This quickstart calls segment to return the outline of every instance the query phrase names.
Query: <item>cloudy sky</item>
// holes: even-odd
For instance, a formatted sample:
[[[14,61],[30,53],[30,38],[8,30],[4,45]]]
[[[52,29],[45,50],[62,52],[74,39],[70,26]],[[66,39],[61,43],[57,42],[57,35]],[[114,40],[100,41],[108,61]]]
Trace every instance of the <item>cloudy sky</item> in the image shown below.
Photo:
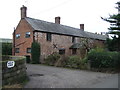
[[[54,22],[54,18],[57,16],[60,16],[61,18],[61,24],[77,28],[81,27],[78,25],[81,24],[85,24],[85,31],[96,33],[95,32],[101,33],[99,32],[106,32],[108,31],[109,23],[106,22],[101,19],[100,17],[109,17],[109,15],[118,13],[117,12],[117,9],[115,9],[116,5],[115,3],[120,0],[1,0],[0,3],[0,23],[1,21],[0,30],[0,38],[12,38],[12,34],[14,29],[14,27],[16,27],[20,20],[20,7],[23,5],[27,6],[27,16],[30,17],[38,19],[43,20],[50,22]]]

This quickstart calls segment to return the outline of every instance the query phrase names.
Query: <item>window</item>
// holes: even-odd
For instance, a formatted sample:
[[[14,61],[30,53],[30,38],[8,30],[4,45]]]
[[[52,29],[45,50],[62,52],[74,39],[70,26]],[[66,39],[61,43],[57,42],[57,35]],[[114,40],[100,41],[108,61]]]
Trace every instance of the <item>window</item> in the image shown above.
[[[63,48],[61,49],[59,49],[59,54],[63,55],[64,53],[65,55],[65,49]]]
[[[19,53],[19,48],[15,48],[15,53]]]
[[[16,39],[20,38],[20,34],[16,34]]]
[[[31,48],[27,48],[27,53],[31,53]]]
[[[46,39],[48,40],[46,41],[51,41],[52,40],[52,36],[51,33],[47,33]]]
[[[72,43],[75,43],[75,37],[73,35],[72,39]]]
[[[30,37],[30,32],[26,32],[26,33],[25,37],[28,38]]]
[[[77,54],[77,49],[72,49],[72,54],[75,55]]]

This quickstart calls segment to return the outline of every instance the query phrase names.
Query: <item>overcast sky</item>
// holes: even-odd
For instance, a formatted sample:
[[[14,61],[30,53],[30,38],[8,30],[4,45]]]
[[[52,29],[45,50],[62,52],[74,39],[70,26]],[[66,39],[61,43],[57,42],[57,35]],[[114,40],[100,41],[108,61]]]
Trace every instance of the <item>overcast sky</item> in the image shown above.
[[[101,33],[99,32],[107,32],[109,27],[109,23],[106,22],[101,19],[100,17],[109,17],[110,14],[115,14],[117,13],[117,9],[114,8],[117,6],[115,3],[120,0],[1,0],[0,5],[0,23],[1,21],[0,30],[0,38],[12,38],[12,34],[14,30],[14,26],[15,28],[18,24],[20,20],[20,6],[21,8],[23,4],[24,5],[27,7],[27,16],[29,17],[38,19],[50,22],[54,22],[55,20],[53,19],[57,16],[60,16],[61,18],[61,24],[77,28],[80,28],[79,24],[85,24],[85,31],[96,33],[95,32]]]

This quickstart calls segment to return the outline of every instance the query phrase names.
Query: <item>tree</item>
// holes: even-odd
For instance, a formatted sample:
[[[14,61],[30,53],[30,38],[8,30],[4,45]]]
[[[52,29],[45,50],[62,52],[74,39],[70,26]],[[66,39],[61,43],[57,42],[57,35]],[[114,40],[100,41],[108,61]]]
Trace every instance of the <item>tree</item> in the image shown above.
[[[32,63],[34,64],[38,64],[40,61],[40,56],[41,52],[39,51],[41,51],[40,46],[40,44],[36,42],[33,42],[31,48],[31,53]]]
[[[111,42],[113,45],[113,47],[117,47],[115,49],[115,51],[120,51],[120,46],[119,48],[120,42],[120,2],[115,3],[119,6],[115,8],[119,9],[118,10],[118,14],[114,15],[116,14],[112,15],[110,15],[109,18],[101,18],[104,20],[110,23],[110,28],[108,28],[109,30],[108,34],[110,34],[114,35],[113,40],[112,38],[113,42],[112,40]],[[110,43],[110,42],[109,42],[109,43]]]

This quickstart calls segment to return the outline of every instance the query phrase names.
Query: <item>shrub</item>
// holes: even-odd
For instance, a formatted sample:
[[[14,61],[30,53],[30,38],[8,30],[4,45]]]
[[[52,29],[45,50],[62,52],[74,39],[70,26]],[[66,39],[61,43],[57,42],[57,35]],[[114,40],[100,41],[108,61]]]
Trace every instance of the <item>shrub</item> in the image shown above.
[[[88,53],[87,60],[90,60],[91,64],[91,67],[94,68],[118,68],[120,64],[120,59],[119,61],[120,53],[116,52],[111,52],[100,49],[98,50],[99,49],[94,49],[92,50]]]
[[[80,58],[77,56],[70,56],[68,60],[67,61],[66,66],[72,68],[79,68],[80,64]]]
[[[80,57],[78,56],[71,56],[67,59],[69,60],[66,60],[66,67],[80,69],[85,69],[86,67],[86,63],[85,65],[86,61],[85,60],[87,59],[80,59]]]
[[[34,64],[38,64],[40,61],[39,62],[41,53],[40,44],[36,42],[33,42],[31,48],[31,53],[32,63]]]
[[[2,43],[2,55],[12,55],[12,43]]]
[[[50,55],[45,59],[45,64],[50,65],[55,65],[55,64],[60,57],[61,56],[57,53],[54,53]]]

